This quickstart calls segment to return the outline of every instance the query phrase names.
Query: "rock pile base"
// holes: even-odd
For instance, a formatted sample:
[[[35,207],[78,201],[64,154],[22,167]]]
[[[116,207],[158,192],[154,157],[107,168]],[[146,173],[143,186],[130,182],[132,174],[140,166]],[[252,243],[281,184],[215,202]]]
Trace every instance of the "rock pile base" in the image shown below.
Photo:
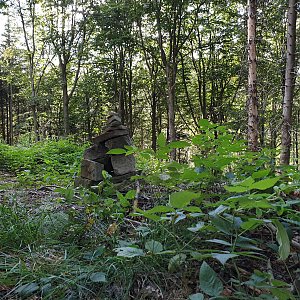
[[[81,175],[75,179],[75,186],[81,186],[88,187],[99,184],[103,180],[102,171],[105,170],[111,175],[114,182],[119,182],[124,180],[135,174],[136,170],[135,165],[135,159],[133,155],[125,156],[124,154],[116,155],[110,155],[106,153],[110,150],[117,148],[123,148],[127,145],[131,147],[132,143],[127,127],[122,124],[121,119],[117,113],[111,112],[108,118],[107,125],[101,134],[93,139],[93,145],[84,152],[83,159],[81,163]]]

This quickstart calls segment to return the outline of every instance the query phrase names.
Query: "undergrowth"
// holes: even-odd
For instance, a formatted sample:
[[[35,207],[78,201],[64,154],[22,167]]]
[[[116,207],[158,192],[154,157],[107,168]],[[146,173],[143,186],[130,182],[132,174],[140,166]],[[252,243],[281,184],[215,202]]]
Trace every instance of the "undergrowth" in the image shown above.
[[[91,190],[62,185],[70,182],[80,160],[82,148],[66,140],[35,145],[20,152],[15,148],[0,145],[1,157],[7,169],[16,172],[21,183],[34,178],[42,184],[61,182],[52,205],[46,209],[24,206],[21,198],[15,197],[13,202],[3,196],[0,211],[0,294],[4,299],[27,298],[35,295],[43,299],[189,299],[193,300],[210,299],[299,299],[300,266],[298,233],[300,225],[299,173],[295,167],[278,168],[275,164],[276,153],[264,149],[258,153],[247,152],[244,140],[238,140],[227,128],[201,120],[200,125],[201,133],[190,140],[167,143],[163,134],[158,137],[158,152],[133,148],[111,150],[111,154],[136,154],[141,173],[133,178],[131,183],[115,185],[110,181],[110,175],[103,173],[105,180]],[[169,162],[167,154],[175,148],[181,162]],[[43,176],[39,175],[42,170],[46,170]],[[189,155],[189,160],[182,160]]]
[[[32,144],[32,146],[9,146],[5,144],[0,144],[0,163],[1,169],[7,170],[15,173],[21,185],[27,185],[50,184],[66,185],[70,183],[78,169],[83,150],[86,145],[82,145],[80,146],[68,139],[63,139],[56,141],[44,141]]]

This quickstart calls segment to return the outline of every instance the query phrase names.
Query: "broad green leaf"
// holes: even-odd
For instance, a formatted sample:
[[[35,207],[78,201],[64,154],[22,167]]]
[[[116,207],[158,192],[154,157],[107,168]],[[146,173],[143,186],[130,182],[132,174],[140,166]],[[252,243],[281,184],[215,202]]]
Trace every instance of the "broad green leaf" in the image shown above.
[[[175,212],[174,208],[165,206],[156,206],[144,212],[149,214],[158,213],[162,213]]]
[[[275,225],[277,229],[276,236],[277,241],[279,245],[279,255],[280,259],[284,260],[287,259],[290,253],[290,241],[286,230],[282,224],[277,220],[272,220],[273,224]]]
[[[220,244],[227,246],[232,246],[232,244],[226,241],[219,239],[210,239],[205,241],[210,242]]]
[[[145,242],[145,249],[146,249],[155,254],[159,253],[163,251],[163,246],[160,242],[152,240]]]
[[[205,225],[205,224],[204,222],[200,222],[196,224],[195,227],[191,227],[187,228],[189,231],[193,232],[197,232],[202,229]]]
[[[276,184],[279,179],[280,178],[276,177],[274,178],[269,178],[253,183],[250,187],[251,189],[255,189],[264,190],[272,187]]]
[[[106,278],[106,274],[102,272],[96,272],[92,273],[89,277],[89,279],[93,282],[97,283],[98,282],[107,282]]]
[[[201,293],[195,293],[197,294],[193,294],[189,296],[189,300],[204,300],[204,295]]]
[[[229,207],[221,204],[222,205],[220,205],[214,210],[209,212],[209,214],[211,217],[215,217],[227,210],[229,209]]]
[[[160,133],[157,138],[157,143],[160,148],[165,147],[166,145],[166,138],[164,134],[165,133]]]
[[[254,183],[254,179],[251,177],[247,177],[246,179],[238,183],[239,186],[249,187]]]
[[[186,261],[187,256],[185,254],[181,253],[176,255],[171,258],[168,265],[168,269],[170,272],[174,272],[178,270],[181,265]]]
[[[257,179],[262,178],[266,176],[270,173],[270,169],[265,169],[267,170],[260,170],[256,172],[254,172],[251,176],[252,178]]]
[[[236,240],[235,245],[238,247],[245,249],[256,250],[261,251],[261,249],[255,246],[258,243],[253,239],[248,238],[241,236],[239,236]]]
[[[169,157],[167,153],[169,153],[169,148],[165,148],[161,149],[158,149],[156,153],[156,157],[159,159],[168,159]]]
[[[135,190],[130,190],[126,193],[125,197],[126,199],[130,199],[131,200],[135,198],[136,192]]]
[[[199,207],[195,206],[186,206],[188,207],[183,207],[182,209],[187,212],[196,213],[200,213],[201,211],[201,209]]]
[[[122,154],[126,154],[127,151],[125,149],[119,148],[115,148],[117,149],[112,149],[107,152],[107,154],[117,155]]]
[[[243,208],[251,209],[252,208],[271,208],[272,206],[270,202],[267,199],[256,201],[252,199],[248,198],[249,199],[244,199],[240,201],[239,202],[240,207]]]
[[[224,187],[228,192],[237,193],[241,193],[249,191],[249,187],[241,186],[224,186]]]
[[[15,293],[19,294],[20,296],[25,297],[29,296],[35,292],[39,290],[39,285],[37,283],[33,282],[32,283],[28,283],[19,287],[15,290]]]
[[[270,290],[272,294],[275,298],[276,299],[281,300],[285,300],[296,299],[288,289],[274,288],[270,289]]]
[[[115,249],[116,253],[117,251],[117,256],[125,257],[130,258],[138,256],[143,256],[145,255],[142,249],[131,247],[120,247]]]
[[[200,278],[200,287],[202,291],[210,296],[214,296],[215,297],[219,296],[222,292],[223,290],[223,286],[222,282],[218,277],[216,272],[204,261],[201,266],[200,269],[199,280]]]
[[[206,119],[203,119],[199,120],[198,124],[201,129],[205,129],[212,128],[216,127],[218,125],[213,124]]]
[[[264,221],[259,219],[249,219],[241,225],[241,228],[245,230],[249,230],[252,229],[252,230],[256,228],[262,224],[264,223]]]
[[[212,253],[212,257],[216,259],[223,265],[225,265],[226,262],[231,258],[239,256],[238,254],[224,253]]]
[[[235,228],[234,223],[225,218],[220,216],[216,216],[211,218],[212,225],[222,232],[226,234],[230,235],[234,232]]]
[[[169,148],[175,149],[178,148],[184,148],[190,146],[190,143],[189,143],[185,141],[174,141],[172,142],[171,142],[168,144]]]
[[[192,200],[197,198],[200,196],[199,194],[188,191],[179,191],[181,192],[176,192],[171,194],[169,197],[170,201],[170,205],[175,208],[182,208],[188,205],[189,205]]]

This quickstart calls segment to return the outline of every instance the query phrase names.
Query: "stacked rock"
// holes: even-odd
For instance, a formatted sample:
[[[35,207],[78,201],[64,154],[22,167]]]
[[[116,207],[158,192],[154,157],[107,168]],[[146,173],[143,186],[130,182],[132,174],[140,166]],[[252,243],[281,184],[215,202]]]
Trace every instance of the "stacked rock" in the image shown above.
[[[117,148],[122,148],[126,145],[131,146],[132,142],[130,137],[128,128],[122,124],[121,119],[117,113],[111,112],[108,117],[107,125],[101,134],[93,139],[93,145],[84,152],[83,159],[81,163],[81,175],[75,179],[75,186],[81,186],[88,187],[99,184],[103,180],[102,173],[103,170],[107,171],[112,177],[114,182],[119,182],[135,174],[135,159],[133,155],[124,156],[124,154],[112,155],[106,154],[109,150]]]

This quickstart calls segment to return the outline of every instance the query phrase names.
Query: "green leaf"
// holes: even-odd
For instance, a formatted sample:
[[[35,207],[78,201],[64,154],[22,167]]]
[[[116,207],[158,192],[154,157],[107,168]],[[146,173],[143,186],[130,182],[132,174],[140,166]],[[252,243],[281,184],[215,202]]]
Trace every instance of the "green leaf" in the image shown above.
[[[176,255],[171,258],[168,265],[168,269],[170,272],[174,272],[178,270],[181,265],[186,261],[187,256],[185,254],[181,253]]]
[[[160,133],[157,138],[157,143],[160,148],[163,147],[167,146],[166,145],[166,138],[164,134],[162,133]]]
[[[196,224],[195,227],[191,227],[187,228],[189,231],[193,232],[197,232],[202,229],[205,225],[204,222],[200,222]]]
[[[16,293],[23,297],[26,297],[30,295],[39,290],[39,285],[37,283],[33,282],[32,283],[28,283],[19,287],[15,290],[15,294]]]
[[[279,300],[283,300],[296,299],[291,293],[288,289],[273,288],[269,290],[271,291],[271,292],[274,297]]]
[[[252,230],[256,228],[262,224],[264,223],[264,221],[259,219],[249,219],[241,225],[241,228],[245,230],[249,230],[252,229]]]
[[[246,179],[238,183],[239,186],[249,187],[254,183],[254,179],[251,177],[247,177]]]
[[[222,282],[218,277],[215,271],[204,261],[201,266],[200,269],[199,280],[200,278],[200,287],[202,291],[210,296],[212,296],[216,297],[220,295],[223,290],[223,286]]]
[[[239,256],[238,254],[224,253],[212,253],[212,257],[216,259],[223,265],[225,265],[226,262],[231,258]]]
[[[187,212],[196,213],[200,213],[201,211],[201,209],[199,207],[195,206],[189,206],[181,208]]]
[[[218,239],[210,239],[205,241],[219,244],[227,246],[232,246],[232,244],[224,240]]]
[[[195,293],[197,294],[193,294],[189,296],[189,300],[204,300],[204,295],[201,293]]]
[[[257,179],[262,178],[266,176],[270,173],[270,169],[265,169],[267,170],[260,170],[256,172],[254,172],[251,176],[252,178]]]
[[[106,278],[106,274],[102,272],[96,272],[92,273],[89,277],[89,279],[93,282],[97,283],[98,282],[107,282]]]
[[[276,184],[279,179],[280,178],[276,177],[274,178],[269,178],[253,183],[250,187],[251,189],[255,189],[264,190],[272,187]]]
[[[275,225],[277,229],[276,236],[277,241],[279,245],[279,256],[281,260],[283,260],[287,259],[290,253],[290,241],[286,230],[282,224],[277,220],[272,220],[273,224]]]
[[[131,247],[120,247],[115,249],[116,253],[117,251],[117,256],[125,257],[130,258],[138,256],[143,256],[145,255],[142,249]]]
[[[130,199],[131,200],[135,198],[136,192],[135,190],[130,190],[126,193],[125,197],[126,199]]]
[[[112,149],[107,152],[107,154],[117,155],[120,154],[126,154],[127,151],[125,149],[119,148],[115,148],[117,149]]]
[[[160,242],[152,240],[145,242],[145,249],[146,249],[155,254],[159,253],[163,251],[163,246]]]
[[[159,213],[167,213],[176,211],[173,209],[175,208],[164,206],[157,206],[153,207],[153,208],[146,211],[144,212],[148,214]]]
[[[174,141],[172,142],[171,142],[168,144],[169,148],[174,149],[180,148],[184,148],[190,146],[190,143],[189,143],[185,141]]]
[[[180,191],[182,192],[177,192],[173,193],[169,196],[170,200],[170,205],[175,208],[182,208],[188,205],[192,200],[197,198],[200,196],[199,194],[188,191]]]
[[[237,193],[241,193],[249,191],[249,187],[241,186],[224,186],[224,187],[228,192]]]
[[[252,208],[271,208],[272,206],[270,202],[267,199],[256,201],[253,199],[249,199],[249,198],[247,199],[243,199],[240,201],[239,202],[240,207],[243,208],[251,209]]]
[[[216,127],[218,125],[213,124],[206,119],[203,119],[199,120],[198,124],[201,129],[205,129],[212,128]]]

